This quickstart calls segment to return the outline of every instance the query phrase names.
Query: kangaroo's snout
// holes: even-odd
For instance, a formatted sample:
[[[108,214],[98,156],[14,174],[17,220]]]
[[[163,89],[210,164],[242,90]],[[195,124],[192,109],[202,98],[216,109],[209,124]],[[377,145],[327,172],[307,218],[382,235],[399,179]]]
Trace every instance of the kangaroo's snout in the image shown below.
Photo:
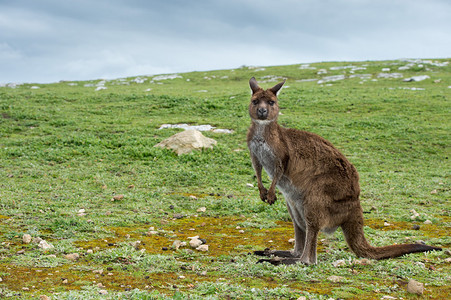
[[[265,108],[258,108],[257,111],[257,115],[259,119],[263,119],[262,120],[267,118],[268,116],[268,110]]]

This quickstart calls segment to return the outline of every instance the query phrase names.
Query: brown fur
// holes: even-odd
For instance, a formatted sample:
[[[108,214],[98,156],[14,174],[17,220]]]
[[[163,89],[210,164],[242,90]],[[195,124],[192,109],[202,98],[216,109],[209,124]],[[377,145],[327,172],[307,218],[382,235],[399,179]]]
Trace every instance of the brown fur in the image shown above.
[[[293,251],[255,251],[260,255],[274,255],[285,258],[281,259],[265,260],[277,264],[284,263],[289,264],[299,261],[306,264],[316,264],[316,254],[317,238],[319,231],[332,232],[339,227],[342,228],[348,245],[357,256],[376,259],[392,258],[409,253],[442,249],[420,244],[395,245],[382,247],[372,247],[364,237],[363,226],[363,214],[359,199],[360,190],[358,172],[348,159],[328,141],[313,133],[279,126],[277,122],[279,111],[277,94],[285,82],[282,82],[267,90],[260,88],[255,79],[251,77],[250,84],[252,95],[248,110],[252,121],[247,137],[247,141],[253,165],[256,173],[260,198],[271,205],[276,201],[275,186],[281,190],[285,197],[295,230],[295,247]],[[261,176],[263,167],[272,180],[268,191],[263,185]]]

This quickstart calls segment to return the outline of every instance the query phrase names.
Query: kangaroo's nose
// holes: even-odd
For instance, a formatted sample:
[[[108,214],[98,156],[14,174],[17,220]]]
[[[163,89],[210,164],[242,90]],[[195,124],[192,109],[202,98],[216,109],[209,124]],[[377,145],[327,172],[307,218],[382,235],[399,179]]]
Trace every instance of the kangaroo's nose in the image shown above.
[[[257,116],[262,119],[266,118],[268,113],[268,110],[265,108],[258,108],[257,111]]]

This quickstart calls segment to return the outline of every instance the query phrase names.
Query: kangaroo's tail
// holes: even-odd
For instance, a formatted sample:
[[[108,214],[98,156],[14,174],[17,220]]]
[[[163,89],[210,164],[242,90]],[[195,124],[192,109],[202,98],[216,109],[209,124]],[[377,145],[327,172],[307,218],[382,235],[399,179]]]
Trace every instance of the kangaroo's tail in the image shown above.
[[[377,259],[384,259],[398,257],[406,254],[420,252],[424,252],[436,250],[442,250],[441,248],[420,244],[403,244],[380,247],[374,247],[369,244],[364,236],[363,225],[363,216],[357,220],[347,221],[341,226],[348,244],[351,249],[357,256],[366,258]]]

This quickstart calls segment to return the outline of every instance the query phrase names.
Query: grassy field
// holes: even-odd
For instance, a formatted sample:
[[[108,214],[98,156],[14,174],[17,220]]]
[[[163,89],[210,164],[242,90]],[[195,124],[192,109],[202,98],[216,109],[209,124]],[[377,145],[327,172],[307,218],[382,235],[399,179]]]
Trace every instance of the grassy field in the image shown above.
[[[282,197],[271,207],[260,200],[245,140],[250,120],[246,111],[250,95],[248,80],[254,75],[263,87],[269,87],[286,77],[287,82],[279,97],[282,115],[278,118],[281,125],[314,132],[328,139],[346,155],[359,171],[367,238],[374,245],[423,241],[429,245],[451,247],[451,207],[450,198],[451,66],[443,60],[338,62],[258,68],[244,66],[238,69],[119,79],[43,84],[3,85],[0,90],[0,298],[29,299],[45,295],[54,299],[186,299],[297,299],[302,296],[311,299],[347,298],[380,299],[385,296],[397,298],[422,298],[406,291],[407,282],[412,278],[424,284],[424,298],[443,299],[451,294],[450,251],[415,254],[383,261],[360,260],[349,250],[340,231],[331,236],[320,235],[318,266],[276,266],[255,263],[259,259],[247,253],[265,248],[288,249],[294,232]],[[231,134],[204,132],[206,136],[219,142],[213,149],[181,156],[153,146],[181,129],[159,129],[161,124],[207,125],[233,130]],[[193,250],[188,246],[172,249],[174,241],[188,242],[196,234],[210,246],[207,252]],[[402,79],[428,74],[426,80],[406,82]],[[55,246],[49,249],[39,248],[38,237]],[[34,241],[24,244],[23,235],[28,233]]]

